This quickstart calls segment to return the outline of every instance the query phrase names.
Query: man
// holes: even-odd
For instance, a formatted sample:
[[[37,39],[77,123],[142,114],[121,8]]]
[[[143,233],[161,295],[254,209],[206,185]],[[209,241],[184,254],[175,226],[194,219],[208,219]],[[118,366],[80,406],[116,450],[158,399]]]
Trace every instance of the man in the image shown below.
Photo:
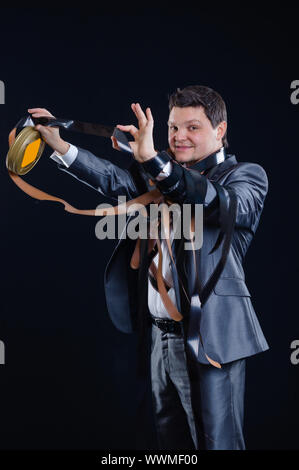
[[[242,262],[257,228],[268,187],[267,175],[260,164],[237,162],[236,157],[226,153],[227,141],[227,123],[226,106],[220,95],[210,88],[202,86],[190,86],[171,94],[169,102],[169,150],[160,152],[155,151],[153,139],[153,118],[149,107],[144,113],[138,103],[131,106],[140,127],[117,125],[120,130],[130,132],[134,139],[131,145],[135,159],[129,169],[125,170],[61,140],[58,129],[37,126],[47,142],[55,151],[51,157],[58,162],[60,168],[104,194],[113,198],[125,194],[130,200],[150,190],[149,179],[153,181],[168,202],[183,204],[203,204],[204,214],[203,246],[196,252],[198,271],[188,251],[182,250],[181,240],[174,240],[173,249],[177,269],[171,264],[165,243],[163,243],[163,276],[168,287],[168,296],[184,318],[179,321],[173,320],[159,294],[149,267],[146,244],[141,245],[142,260],[136,275],[129,264],[136,243],[122,238],[116,248],[105,271],[105,287],[108,310],[114,325],[123,332],[139,331],[144,344],[148,317],[151,325],[151,376],[153,405],[159,449],[244,449],[243,426],[245,367],[245,358],[266,350],[268,346],[257,320],[245,282]],[[45,110],[37,108],[28,110],[36,117],[50,114]],[[113,148],[119,148],[114,139]]]

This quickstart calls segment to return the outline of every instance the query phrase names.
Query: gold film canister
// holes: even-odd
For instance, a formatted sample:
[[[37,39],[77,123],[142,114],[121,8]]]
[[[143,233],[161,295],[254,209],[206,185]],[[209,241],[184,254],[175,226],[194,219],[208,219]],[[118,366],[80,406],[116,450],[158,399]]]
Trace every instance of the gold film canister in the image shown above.
[[[18,175],[23,175],[29,172],[38,161],[42,154],[45,147],[45,143],[42,139],[40,132],[30,126],[27,126],[18,134],[11,144],[6,159],[6,167],[12,172]]]

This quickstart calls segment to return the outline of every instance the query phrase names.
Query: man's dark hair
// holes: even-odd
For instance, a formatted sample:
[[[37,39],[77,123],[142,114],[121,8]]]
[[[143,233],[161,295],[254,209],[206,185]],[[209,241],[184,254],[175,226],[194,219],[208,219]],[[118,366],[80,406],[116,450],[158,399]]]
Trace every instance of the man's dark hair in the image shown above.
[[[190,106],[194,107],[198,106],[202,106],[208,119],[209,119],[213,128],[214,128],[222,121],[227,121],[227,114],[225,102],[218,93],[209,87],[197,85],[192,85],[181,89],[177,88],[175,92],[169,96],[169,112],[174,106],[179,107],[186,107]],[[222,139],[223,147],[228,148],[227,134],[226,132]]]

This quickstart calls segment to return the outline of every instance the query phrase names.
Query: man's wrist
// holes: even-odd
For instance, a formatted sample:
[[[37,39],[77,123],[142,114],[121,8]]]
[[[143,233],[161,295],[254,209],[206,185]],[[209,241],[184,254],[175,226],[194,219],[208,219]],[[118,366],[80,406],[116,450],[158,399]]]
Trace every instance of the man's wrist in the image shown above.
[[[141,163],[143,163],[147,161],[152,159],[157,156],[157,152],[155,151],[153,151],[153,152],[147,155],[148,156],[144,156],[140,159],[142,160]]]
[[[54,151],[61,155],[62,155],[66,154],[70,147],[70,144],[69,144],[63,140],[62,140],[55,146]]]
[[[67,167],[67,168],[71,166],[76,159],[78,154],[78,148],[75,146],[67,142],[68,146],[69,144],[69,148],[68,150],[65,154],[61,155],[58,152],[54,151],[50,157],[53,160],[60,165],[62,164],[63,166]]]
[[[148,173],[151,178],[156,178],[163,169],[166,163],[167,163],[172,160],[171,159],[167,152],[163,151],[158,153],[154,156],[146,161],[142,162],[143,167],[147,173]]]

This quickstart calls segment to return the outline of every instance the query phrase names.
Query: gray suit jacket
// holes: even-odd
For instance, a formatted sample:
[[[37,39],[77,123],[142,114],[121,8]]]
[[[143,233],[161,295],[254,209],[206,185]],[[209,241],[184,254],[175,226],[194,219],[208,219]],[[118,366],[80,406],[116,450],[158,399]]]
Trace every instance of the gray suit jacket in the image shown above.
[[[209,253],[215,244],[219,233],[218,206],[217,197],[211,198],[214,183],[221,185],[224,191],[233,191],[237,198],[237,217],[231,246],[225,267],[216,285],[200,313],[200,329],[206,354],[220,363],[225,363],[262,352],[269,348],[258,321],[245,280],[242,264],[246,253],[257,228],[268,188],[268,181],[265,171],[260,165],[253,163],[237,162],[235,156],[231,155],[225,161],[215,166],[203,177],[194,165],[189,170],[175,163],[172,175],[156,185],[172,201],[180,203],[204,203],[204,222],[203,243],[200,260],[199,284],[203,285],[211,275],[219,259],[220,251]],[[153,188],[148,185],[148,176],[140,163],[134,161],[129,169],[122,169],[105,159],[99,158],[88,151],[79,148],[78,156],[68,169],[58,164],[59,168],[113,200],[112,205],[116,205],[118,195],[125,195],[129,200]],[[106,267],[104,280],[107,306],[113,324],[122,332],[131,333],[136,330],[136,318],[139,302],[145,299],[139,299],[136,291],[137,273],[130,268],[129,263],[136,241],[125,238],[119,241]],[[208,363],[200,346],[197,359],[201,363]],[[190,262],[186,256],[185,267],[188,282],[191,268]],[[194,294],[190,285],[188,285],[190,295]]]

